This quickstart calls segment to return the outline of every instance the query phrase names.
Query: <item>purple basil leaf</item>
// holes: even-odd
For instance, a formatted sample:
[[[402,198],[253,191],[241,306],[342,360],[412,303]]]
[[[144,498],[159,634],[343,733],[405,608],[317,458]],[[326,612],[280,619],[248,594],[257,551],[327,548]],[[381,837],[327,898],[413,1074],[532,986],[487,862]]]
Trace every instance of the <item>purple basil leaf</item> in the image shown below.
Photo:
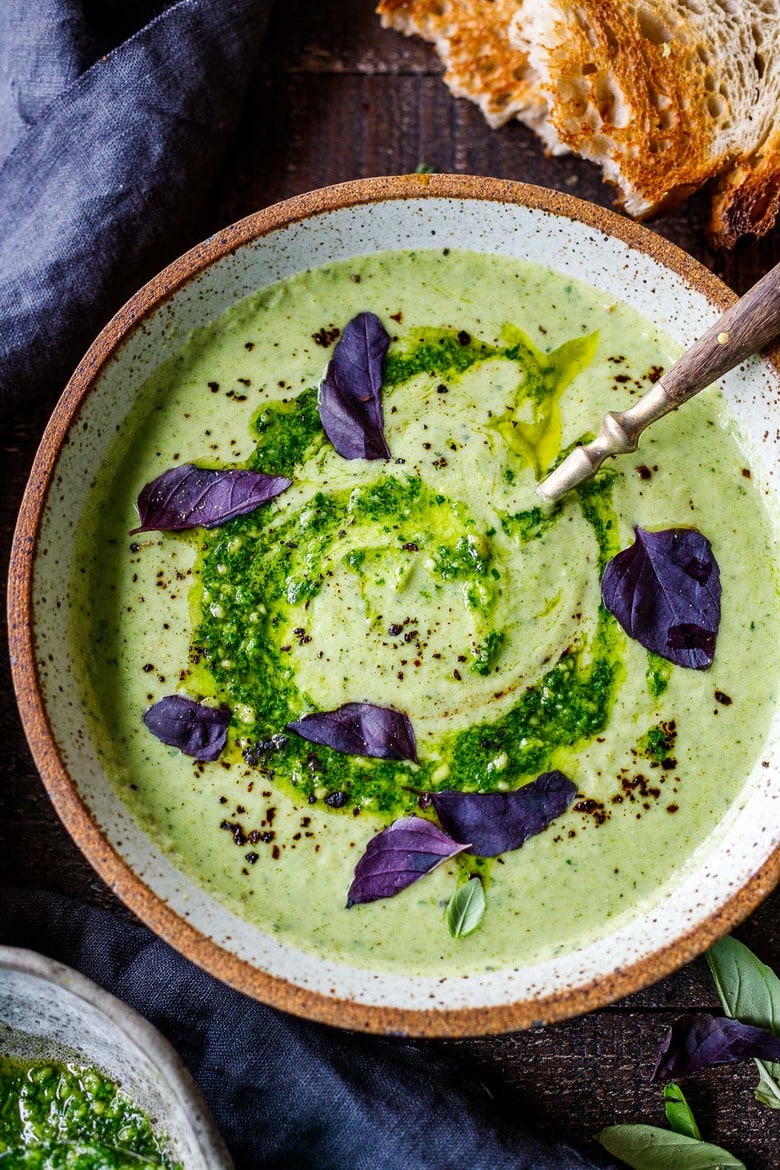
[[[319,391],[318,405],[321,422],[328,438],[337,452],[346,459],[389,459],[390,451],[384,436],[381,396],[383,362],[389,343],[389,336],[378,317],[365,311],[352,319],[347,325],[335,349]]]
[[[637,527],[635,543],[615,556],[604,570],[601,586],[604,604],[630,636],[648,649],[677,665],[700,670],[709,668],[713,661],[720,618],[721,587],[718,566],[707,538],[694,529],[680,528],[649,532]]]
[[[251,511],[286,490],[292,484],[289,479],[241,469],[203,469],[188,463],[168,470],[143,487],[139,495],[138,508],[141,523],[131,534],[146,531],[177,531],[197,527],[212,528]]]
[[[225,746],[231,713],[227,707],[215,708],[203,705],[181,695],[172,695],[163,698],[147,710],[143,718],[146,726],[159,740],[202,762],[210,762],[217,759]]]
[[[652,1081],[664,1081],[695,1074],[713,1066],[755,1058],[775,1062],[780,1060],[780,1038],[765,1029],[730,1018],[701,1013],[682,1016],[676,1020],[665,1036],[652,1077]]]
[[[427,873],[468,847],[453,840],[431,821],[416,817],[401,818],[371,839],[355,868],[354,877],[349,889],[347,905],[370,902],[389,897],[405,889]]]
[[[576,786],[560,770],[543,774],[523,787],[508,793],[471,793],[455,791],[444,791],[431,794],[432,802],[442,826],[453,838],[471,841],[469,852],[478,856],[489,857],[519,848],[527,839],[541,832],[568,808],[577,792]]]
[[[287,725],[287,729],[295,732],[305,739],[318,744],[322,744],[350,755],[417,762],[415,734],[411,723],[406,715],[396,710],[361,702],[347,703],[332,711],[309,714]]]

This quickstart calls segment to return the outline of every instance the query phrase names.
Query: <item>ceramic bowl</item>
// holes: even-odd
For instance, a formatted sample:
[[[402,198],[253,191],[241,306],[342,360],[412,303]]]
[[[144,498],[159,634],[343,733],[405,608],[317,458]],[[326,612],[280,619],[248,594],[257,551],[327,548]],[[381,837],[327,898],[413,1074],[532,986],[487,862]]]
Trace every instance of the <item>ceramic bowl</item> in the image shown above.
[[[54,413],[36,460],[20,516],[11,572],[11,639],[15,683],[24,724],[39,770],[62,820],[95,868],[140,918],[192,960],[247,993],[295,1013],[352,1028],[422,1035],[463,1035],[509,1030],[582,1012],[638,989],[695,956],[752,910],[774,885],[780,872],[777,801],[780,794],[779,711],[762,754],[735,809],[719,829],[717,847],[700,849],[684,877],[649,910],[590,945],[530,967],[485,973],[476,978],[405,977],[339,964],[294,950],[227,912],[171,863],[132,819],[103,774],[97,753],[84,732],[84,711],[73,685],[72,651],[62,633],[62,615],[68,612],[73,537],[84,492],[132,400],[134,390],[153,370],[172,335],[182,337],[247,293],[315,264],[395,247],[462,247],[529,259],[583,280],[658,322],[682,347],[693,342],[735,297],[698,263],[654,234],[599,208],[564,195],[514,183],[450,176],[409,176],[352,183],[305,195],[260,212],[214,236],[176,262],[139,292],[103,331],[75,373]],[[777,374],[770,360],[754,358],[722,380],[723,390],[763,469],[767,492],[776,493],[780,434],[773,419],[777,398]]]
[[[0,1055],[35,1061],[72,1061],[98,1069],[119,1085],[149,1117],[169,1156],[185,1170],[231,1170],[233,1163],[212,1120],[200,1092],[177,1053],[147,1020],[80,974],[33,951],[0,946]]]

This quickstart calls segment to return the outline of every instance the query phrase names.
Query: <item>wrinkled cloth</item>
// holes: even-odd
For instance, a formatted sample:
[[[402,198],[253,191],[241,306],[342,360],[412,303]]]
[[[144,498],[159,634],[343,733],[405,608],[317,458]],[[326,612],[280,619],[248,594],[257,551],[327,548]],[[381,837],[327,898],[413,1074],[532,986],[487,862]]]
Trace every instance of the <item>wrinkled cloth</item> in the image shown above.
[[[191,234],[237,118],[259,49],[272,0],[182,0],[159,12],[165,5],[126,0],[121,18],[107,19],[121,5],[104,0],[88,5],[77,0],[1,0],[0,5],[0,411],[61,390],[90,342],[130,295],[193,241]],[[116,47],[110,47],[105,30],[84,13],[94,8],[108,28],[159,11],[151,22]]]
[[[435,1043],[362,1036],[297,1019],[245,997],[198,969],[143,927],[63,897],[36,891],[0,891],[0,943],[35,949],[78,970],[146,1016],[176,1047],[198,1082],[239,1170],[593,1170],[597,1165],[566,1146],[551,1146],[529,1135],[497,1110],[483,1084],[466,1079],[462,1065],[445,1057]]]

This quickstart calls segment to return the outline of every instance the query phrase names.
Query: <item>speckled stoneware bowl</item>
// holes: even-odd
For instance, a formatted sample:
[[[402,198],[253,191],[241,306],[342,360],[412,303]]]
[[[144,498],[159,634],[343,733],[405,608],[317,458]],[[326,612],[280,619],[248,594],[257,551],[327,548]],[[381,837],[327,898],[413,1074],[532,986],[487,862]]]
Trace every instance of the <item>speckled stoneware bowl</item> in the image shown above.
[[[0,1055],[32,1060],[72,1061],[98,1069],[118,1084],[149,1117],[169,1156],[185,1170],[232,1170],[233,1164],[196,1084],[174,1049],[146,1019],[79,973],[32,951],[0,946]]]
[[[538,965],[467,978],[403,977],[343,966],[293,950],[230,914],[177,870],[132,820],[103,774],[95,751],[84,733],[84,716],[72,684],[71,648],[62,633],[75,528],[83,495],[138,387],[155,367],[171,330],[181,336],[260,287],[318,263],[396,247],[459,247],[529,259],[578,277],[656,321],[681,345],[690,344],[735,297],[700,264],[652,233],[603,210],[560,194],[508,182],[450,176],[410,176],[360,181],[305,195],[259,213],[216,235],[168,268],[135,296],[101,334],[72,378],[46,432],[23,504],[12,563],[10,628],[15,682],[26,731],[42,777],[67,828],[103,878],[146,923],[192,960],[240,989],[286,1010],[351,1028],[425,1035],[465,1035],[509,1030],[582,1012],[650,983],[697,954],[751,911],[775,884],[780,873],[780,750],[780,713],[738,803],[717,832],[717,843],[699,849],[687,875],[651,910],[590,945]],[[755,453],[761,486],[775,494],[780,438],[775,416],[779,383],[772,363],[756,357],[723,380],[724,391]]]

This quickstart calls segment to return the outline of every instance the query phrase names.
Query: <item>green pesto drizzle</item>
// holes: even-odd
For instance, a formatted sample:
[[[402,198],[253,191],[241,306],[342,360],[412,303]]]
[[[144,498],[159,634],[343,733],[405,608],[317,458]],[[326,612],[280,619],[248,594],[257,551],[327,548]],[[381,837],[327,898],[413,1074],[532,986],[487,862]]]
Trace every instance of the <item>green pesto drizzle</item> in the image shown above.
[[[316,440],[324,441],[317,405],[317,390],[312,388],[304,391],[293,400],[286,402],[276,402],[261,410],[254,420],[254,428],[258,437],[258,446],[254,455],[249,462],[250,467],[272,475],[291,477],[299,463]]]
[[[651,651],[647,651],[647,666],[645,676],[649,694],[657,700],[667,689],[672,669],[672,664]]]
[[[473,339],[467,333],[431,328],[421,328],[415,330],[411,339],[401,347],[391,347],[386,357],[383,373],[383,390],[387,392],[421,373],[442,377],[459,375],[479,360],[502,355],[501,349]]]
[[[660,764],[670,759],[674,750],[676,735],[676,728],[673,722],[653,725],[638,742],[637,751],[648,759]]]
[[[575,748],[605,730],[622,665],[615,621],[601,606],[591,644],[573,644],[503,716],[442,736],[436,761],[422,757],[418,769],[394,762],[353,758],[284,733],[285,725],[314,704],[297,688],[291,644],[282,644],[278,632],[290,629],[290,609],[304,608],[321,590],[328,565],[337,561],[355,573],[369,615],[372,581],[383,584],[391,573],[400,580],[415,558],[425,553],[433,591],[455,582],[481,633],[464,668],[485,678],[500,657],[504,635],[491,621],[501,574],[492,562],[491,531],[476,539],[468,505],[433,491],[420,477],[383,464],[374,482],[349,490],[319,490],[302,509],[281,519],[273,509],[261,509],[198,536],[200,553],[193,591],[192,684],[204,694],[243,710],[243,722],[234,747],[269,779],[312,799],[316,791],[337,794],[340,809],[357,804],[394,816],[416,807],[419,792],[445,788],[492,791],[514,787],[553,766],[560,751]],[[565,388],[594,355],[596,335],[572,340],[548,356],[541,353],[519,329],[505,327],[506,347],[494,347],[454,330],[416,329],[404,344],[391,346],[385,364],[383,384],[386,404],[394,388],[421,373],[446,380],[449,389],[474,362],[500,358],[518,363],[517,407],[530,404],[531,420],[519,421],[512,408],[495,418],[495,428],[509,449],[539,477],[561,456],[559,400]],[[248,466],[289,477],[325,443],[316,407],[316,390],[310,388],[291,401],[266,405],[254,421],[258,444]],[[610,501],[614,474],[606,471],[578,490],[579,505],[596,538],[600,569],[618,551],[616,518]],[[546,512],[540,508],[499,518],[504,532],[520,544],[539,538],[561,515],[560,506]],[[367,535],[360,547],[341,552],[339,541],[354,526]]]

